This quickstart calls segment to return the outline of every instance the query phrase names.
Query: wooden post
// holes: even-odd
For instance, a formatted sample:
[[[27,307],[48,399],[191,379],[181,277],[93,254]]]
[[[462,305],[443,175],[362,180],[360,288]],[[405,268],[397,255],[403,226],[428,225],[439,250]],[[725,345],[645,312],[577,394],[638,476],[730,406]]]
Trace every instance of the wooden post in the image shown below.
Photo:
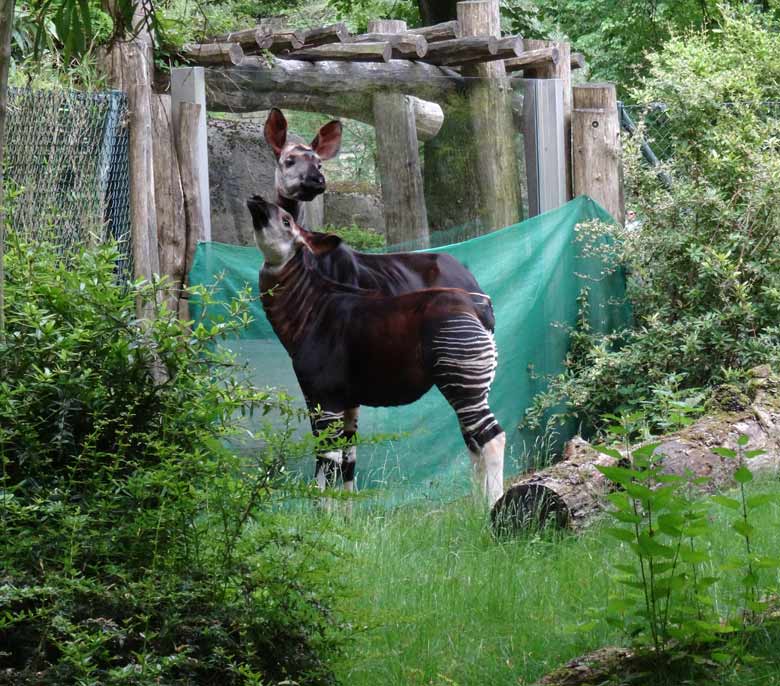
[[[525,79],[519,81],[524,87],[523,110],[523,126],[529,211],[529,216],[534,216],[558,207],[567,202],[566,169],[563,105],[563,82],[558,79]]]
[[[0,14],[0,343],[5,343],[5,211],[4,178],[3,167],[4,151],[6,139],[5,135],[7,114],[8,77],[11,54],[11,38],[15,4],[14,0],[6,0]]]
[[[427,213],[424,196],[413,101],[401,92],[376,93],[373,97],[373,109],[377,146],[378,166],[384,209],[387,239],[389,244],[411,241],[420,241],[426,246],[429,238]],[[369,22],[368,31],[372,33],[404,33],[407,29],[406,22],[397,20],[376,20]]]
[[[478,78],[466,81],[474,132],[478,178],[481,200],[481,217],[484,228],[490,230],[510,225],[519,221],[521,213],[518,165],[511,105],[512,88],[501,60],[485,64],[463,66],[462,75]],[[500,37],[499,0],[467,0],[457,4],[458,19],[464,36],[482,36],[489,35]]]
[[[563,106],[566,171],[567,200],[572,198],[572,173],[571,132],[572,110],[571,59],[571,47],[569,43],[538,40],[524,40],[524,46],[527,51],[549,48],[557,49],[558,57],[557,62],[549,62],[523,70],[525,78],[561,79],[563,83]]]
[[[205,80],[204,67],[186,67],[171,69],[171,83],[172,115],[175,131],[180,128],[178,120],[181,106],[185,103],[192,103],[200,105],[198,125],[193,134],[193,153],[197,159],[197,163],[200,170],[198,181],[199,205],[201,216],[198,223],[202,232],[198,240],[211,241],[210,197],[209,192],[207,134]]]
[[[573,90],[573,145],[574,195],[587,195],[601,204],[619,223],[623,224],[625,214],[621,157],[620,127],[617,107],[616,90],[613,83],[576,85]]]
[[[208,171],[200,166],[201,158],[199,154],[199,133],[202,110],[200,105],[188,102],[181,102],[178,117],[174,122],[174,135],[184,201],[184,211],[186,227],[184,253],[184,273],[185,281],[192,264],[195,249],[199,240],[203,240],[204,230],[202,223],[203,212],[201,204],[202,196],[200,190],[202,178]],[[188,308],[182,309],[181,305],[186,305],[186,298],[181,298],[180,303],[180,317],[188,320]]]
[[[183,195],[177,154],[174,142],[174,132],[171,114],[171,97],[164,95],[153,95],[152,104],[155,190],[156,194],[156,211],[159,241],[160,273],[169,277],[171,285],[165,297],[170,309],[175,312],[179,310],[178,303],[186,277],[186,226]]]

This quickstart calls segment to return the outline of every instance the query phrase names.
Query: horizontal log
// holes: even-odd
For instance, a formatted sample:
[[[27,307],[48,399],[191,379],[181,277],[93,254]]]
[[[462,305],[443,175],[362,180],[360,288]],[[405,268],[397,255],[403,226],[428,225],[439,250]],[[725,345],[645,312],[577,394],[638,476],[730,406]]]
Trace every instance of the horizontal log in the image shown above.
[[[256,54],[262,50],[267,49],[272,43],[272,36],[267,27],[257,26],[204,39],[202,44],[223,43],[238,43],[243,49],[245,54]]]
[[[205,70],[208,106],[211,111],[249,112],[267,109],[268,93],[296,94],[300,96],[323,97],[370,96],[378,92],[402,92],[425,100],[439,102],[464,88],[465,81],[452,70],[420,62],[393,59],[388,63],[355,63],[327,61],[314,64],[299,60],[276,60],[269,66],[259,57],[247,56],[240,67],[213,67]]]
[[[425,38],[420,35],[406,32],[397,34],[379,33],[369,33],[357,35],[350,38],[350,42],[358,43],[375,42],[387,42],[392,46],[392,59],[416,59],[426,56],[428,44]]]
[[[761,373],[768,375],[755,381],[761,387],[750,407],[743,411],[702,418],[687,428],[653,441],[660,443],[653,453],[660,458],[661,474],[708,478],[698,487],[706,491],[716,491],[734,486],[739,460],[721,457],[711,449],[718,446],[736,449],[738,436],[747,436],[749,449],[763,449],[765,453],[748,461],[748,466],[754,474],[764,474],[776,479],[780,469],[780,445],[776,438],[780,433],[780,395],[776,389],[778,381],[767,367],[752,369],[754,377]],[[532,474],[516,478],[495,506],[492,513],[494,524],[504,531],[521,529],[540,520],[574,528],[582,527],[605,507],[605,496],[616,487],[598,471],[597,467],[629,463],[628,456],[622,451],[620,460],[598,452],[581,438],[575,438],[567,444],[562,461]]]
[[[392,56],[392,46],[387,42],[365,43],[334,43],[296,50],[283,55],[281,59],[290,60],[301,60],[314,62],[325,61],[372,62],[389,62]]]
[[[321,27],[308,29],[304,31],[302,36],[305,47],[312,47],[330,43],[345,42],[349,39],[349,32],[344,22],[340,22]]]
[[[492,36],[479,36],[447,40],[429,44],[427,53],[423,59],[426,62],[440,66],[450,66],[481,63],[520,56],[523,50],[523,43],[520,37],[497,38]]]
[[[190,62],[205,66],[218,65],[230,65],[237,66],[241,64],[244,58],[244,51],[239,43],[209,43],[207,44],[185,44],[180,51],[181,56]]]
[[[462,35],[460,24],[457,20],[455,20],[410,30],[409,32],[423,36],[428,43],[436,42],[444,40],[448,40],[461,37]]]
[[[586,63],[584,54],[580,53],[571,53],[571,69],[581,69],[585,67]]]
[[[268,44],[266,50],[276,55],[285,55],[290,52],[300,49],[304,46],[305,32],[301,31],[285,31],[281,32],[276,32],[270,35]]]
[[[503,62],[507,73],[540,66],[544,64],[557,64],[560,58],[558,47],[548,47],[535,50],[524,51],[519,57],[508,59]]]

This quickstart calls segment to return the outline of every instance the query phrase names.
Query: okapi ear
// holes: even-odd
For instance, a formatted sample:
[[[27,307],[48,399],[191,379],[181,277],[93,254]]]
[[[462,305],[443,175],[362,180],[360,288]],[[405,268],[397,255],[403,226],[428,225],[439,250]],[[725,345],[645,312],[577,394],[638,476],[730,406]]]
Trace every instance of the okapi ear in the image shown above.
[[[265,123],[264,132],[265,139],[272,148],[278,160],[287,139],[287,122],[281,111],[277,108],[272,108]]]
[[[321,127],[312,142],[311,147],[319,156],[323,160],[328,160],[334,157],[338,154],[340,148],[342,136],[342,125],[340,121],[334,120]]]
[[[307,231],[304,236],[304,240],[315,255],[323,255],[339,247],[343,240],[339,236],[317,232]]]

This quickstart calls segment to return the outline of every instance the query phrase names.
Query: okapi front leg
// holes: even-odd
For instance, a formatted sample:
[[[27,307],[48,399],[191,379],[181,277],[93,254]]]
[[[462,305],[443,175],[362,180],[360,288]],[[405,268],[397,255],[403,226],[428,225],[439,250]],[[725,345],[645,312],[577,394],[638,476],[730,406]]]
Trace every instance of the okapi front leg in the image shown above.
[[[355,487],[356,445],[352,444],[345,448],[343,456],[342,471],[344,489],[349,492],[354,491]],[[358,426],[359,406],[345,410],[343,417],[343,435],[348,441],[352,441],[357,433]]]
[[[319,489],[323,491],[328,487],[334,488],[342,471],[342,450],[336,448],[335,444],[343,436],[343,413],[318,410],[310,410],[310,415],[313,435],[318,439],[323,434],[327,434],[322,440],[323,446],[316,454],[315,478]]]

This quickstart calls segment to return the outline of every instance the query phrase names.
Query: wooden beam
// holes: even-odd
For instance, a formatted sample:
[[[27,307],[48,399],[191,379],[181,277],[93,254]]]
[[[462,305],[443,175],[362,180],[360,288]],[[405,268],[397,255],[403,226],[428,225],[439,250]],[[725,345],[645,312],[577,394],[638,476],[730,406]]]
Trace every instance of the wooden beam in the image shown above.
[[[387,240],[390,245],[415,240],[425,248],[429,240],[429,232],[413,106],[403,91],[374,94],[373,105],[377,150],[377,164],[382,194]],[[406,22],[395,20],[376,20],[369,23],[369,30],[376,32],[399,33],[407,31]]]
[[[392,46],[386,42],[377,42],[375,43],[333,43],[309,48],[305,48],[286,53],[281,57],[286,60],[325,61],[370,62],[389,62],[392,56]]]
[[[270,52],[276,55],[284,55],[292,51],[297,50],[303,47],[305,43],[305,33],[302,31],[283,31],[273,33],[270,37],[270,41],[265,49]]]
[[[266,27],[257,26],[204,39],[201,44],[238,43],[246,54],[256,54],[262,50],[267,49],[273,43],[273,36]]]
[[[303,37],[304,46],[311,47],[332,43],[341,42],[346,42],[349,38],[349,32],[344,22],[339,22],[333,24],[317,28],[308,29],[303,32]]]
[[[480,63],[521,56],[523,49],[523,43],[522,38],[518,37],[499,38],[495,36],[471,36],[437,42],[430,45],[423,61],[441,66],[449,66]]]
[[[376,42],[386,42],[390,44],[392,48],[392,59],[417,59],[425,57],[428,48],[428,44],[425,38],[420,35],[406,32],[397,34],[381,33],[369,33],[357,35],[350,38],[350,41],[355,43]]]
[[[519,56],[515,58],[504,60],[505,69],[508,73],[546,65],[549,64],[556,65],[560,58],[560,52],[557,47],[553,46],[534,50],[528,50],[524,52]]]
[[[205,70],[209,108],[215,111],[248,112],[265,109],[269,93],[291,95],[299,97],[359,99],[377,92],[402,92],[425,100],[438,102],[466,87],[463,79],[451,70],[420,62],[394,60],[388,63],[355,63],[327,61],[314,64],[299,60],[276,60],[270,65],[258,57],[247,56],[240,67],[215,67]]]
[[[623,224],[625,211],[624,204],[620,133],[615,84],[610,83],[577,85],[573,88],[574,104],[572,125],[573,141],[574,195],[587,195],[602,205],[619,223]]]
[[[180,52],[181,56],[187,60],[203,66],[220,65],[228,65],[239,66],[242,62],[244,58],[244,51],[239,43],[216,43],[194,44],[190,43],[183,46]]]
[[[423,27],[409,30],[412,33],[421,35],[430,43],[457,38],[463,36],[460,24],[456,19],[452,21],[444,22],[430,26]]]
[[[585,55],[581,53],[571,53],[571,69],[584,69],[586,65]]]
[[[468,65],[463,67],[463,76],[475,76],[479,78],[467,80],[467,90],[473,128],[481,206],[481,218],[484,228],[490,230],[514,224],[519,220],[521,211],[519,174],[512,109],[512,90],[501,60],[484,64]],[[458,19],[465,36],[500,36],[500,24],[498,0],[470,0],[457,3]]]

